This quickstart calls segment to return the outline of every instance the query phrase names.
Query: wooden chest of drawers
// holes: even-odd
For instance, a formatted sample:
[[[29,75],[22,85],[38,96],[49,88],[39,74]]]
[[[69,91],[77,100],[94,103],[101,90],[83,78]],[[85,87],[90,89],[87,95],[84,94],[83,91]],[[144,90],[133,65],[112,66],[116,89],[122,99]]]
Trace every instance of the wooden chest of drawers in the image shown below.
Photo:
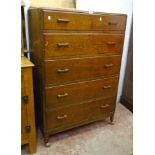
[[[126,21],[126,15],[120,14],[95,13],[91,14],[87,12],[83,12],[64,10],[34,9],[29,9],[29,21],[30,43],[32,61],[35,63],[35,88],[38,119],[44,135],[45,142],[47,143],[49,135],[88,123],[110,117],[110,120],[113,121],[117,91],[123,46]]]
[[[21,59],[21,143],[22,145],[27,144],[28,144],[29,152],[31,154],[36,152],[36,135],[35,118],[34,104],[33,87],[33,82],[32,71],[32,67],[34,67],[33,63],[30,62],[26,57],[22,56]]]

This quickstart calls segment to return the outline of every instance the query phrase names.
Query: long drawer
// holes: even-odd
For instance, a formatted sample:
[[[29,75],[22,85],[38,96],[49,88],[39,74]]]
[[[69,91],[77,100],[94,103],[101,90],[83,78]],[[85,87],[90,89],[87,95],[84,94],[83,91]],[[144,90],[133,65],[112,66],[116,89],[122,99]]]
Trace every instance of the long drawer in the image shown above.
[[[61,107],[68,105],[74,104],[78,104],[86,101],[95,99],[100,98],[105,98],[113,96],[116,96],[117,91],[118,77],[112,77],[114,78],[101,79],[84,82],[80,82],[66,85],[55,86],[51,87],[47,87],[45,92],[46,98],[46,109],[49,109]]]
[[[122,53],[123,37],[124,39],[123,35],[114,34],[94,33],[52,33],[45,33],[44,36],[44,43],[45,47],[44,49],[45,53],[45,57],[62,56],[81,55],[104,54],[102,53]]]
[[[115,56],[103,56],[93,57],[79,58],[65,59],[49,60],[45,60],[45,79],[46,85],[50,85],[49,84],[53,85],[58,84],[63,84],[78,81],[91,79],[99,77],[104,76],[116,75],[119,74],[121,60],[121,56],[117,55],[113,55]]]
[[[91,14],[85,13],[59,12],[43,10],[43,24],[42,28],[45,30],[86,30],[94,30],[101,31],[101,30],[105,31],[114,30],[121,31],[125,29],[126,17],[125,15],[111,14]]]
[[[95,100],[90,102],[84,103],[77,105],[73,105],[66,107],[61,108],[54,110],[47,110],[46,113],[46,127],[48,131],[58,128],[66,128],[70,126],[71,125],[79,125],[77,124],[83,121],[99,119],[104,118],[104,116],[110,116],[110,112],[114,112],[115,97],[112,98],[103,99],[99,100]]]

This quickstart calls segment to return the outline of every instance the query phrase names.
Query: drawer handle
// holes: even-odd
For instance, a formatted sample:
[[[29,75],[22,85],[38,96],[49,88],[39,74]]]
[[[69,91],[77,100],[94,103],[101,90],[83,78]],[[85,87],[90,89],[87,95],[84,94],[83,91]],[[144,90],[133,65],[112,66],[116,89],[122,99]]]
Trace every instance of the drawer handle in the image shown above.
[[[57,72],[60,73],[65,73],[69,71],[69,69],[65,68],[67,69],[58,69]]]
[[[68,93],[63,93],[65,94],[58,94],[57,97],[60,98],[68,96]]]
[[[64,116],[57,116],[58,121],[59,120],[67,118],[67,115],[62,115]]]
[[[103,89],[108,89],[112,87],[111,85],[106,85],[108,86],[103,86]]]
[[[69,43],[57,43],[57,47],[68,47],[69,45]]]
[[[48,41],[46,41],[44,46],[48,46],[49,42],[48,44]]]
[[[105,64],[104,66],[105,68],[109,68],[113,66],[113,64]]]
[[[109,104],[104,104],[106,105],[101,105],[100,109],[101,108],[102,109],[106,108],[110,106]]]
[[[60,23],[69,23],[70,22],[69,19],[57,19],[57,22]]]
[[[115,22],[108,22],[109,25],[117,25],[119,23]]]
[[[107,42],[107,45],[116,45],[116,42]]]

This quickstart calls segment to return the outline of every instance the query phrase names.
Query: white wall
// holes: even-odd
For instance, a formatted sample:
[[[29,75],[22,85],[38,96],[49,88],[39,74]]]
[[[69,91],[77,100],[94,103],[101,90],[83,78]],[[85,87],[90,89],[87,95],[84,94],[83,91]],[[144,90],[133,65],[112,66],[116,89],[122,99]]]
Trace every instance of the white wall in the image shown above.
[[[120,99],[121,94],[122,95],[123,84],[124,80],[126,65],[127,55],[129,43],[130,34],[132,19],[132,0],[77,0],[76,8],[79,10],[96,11],[106,12],[113,13],[123,13],[127,14],[127,23],[125,35],[124,45],[123,50],[122,61],[120,75],[118,90],[117,99],[117,103]]]

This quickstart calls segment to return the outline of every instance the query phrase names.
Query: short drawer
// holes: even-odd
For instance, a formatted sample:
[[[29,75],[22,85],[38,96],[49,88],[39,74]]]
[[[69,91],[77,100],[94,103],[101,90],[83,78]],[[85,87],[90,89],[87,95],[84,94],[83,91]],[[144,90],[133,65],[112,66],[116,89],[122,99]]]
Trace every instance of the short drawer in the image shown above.
[[[73,125],[78,126],[78,123],[85,121],[91,121],[97,119],[101,119],[105,117],[110,116],[111,112],[113,112],[115,107],[115,98],[109,98],[105,99],[97,100],[81,104],[77,105],[72,105],[67,107],[61,108],[54,110],[47,110],[46,113],[46,127],[48,131],[55,129],[64,128],[62,129],[68,128],[68,127]]]
[[[103,76],[105,77],[113,75],[118,75],[119,73],[121,61],[121,56],[117,55],[113,56],[92,57],[80,58],[65,59],[49,60],[45,60],[45,79],[46,85],[48,85],[63,84],[77,81],[93,79],[99,77]]]
[[[46,30],[87,30],[93,30],[104,31],[113,30],[120,31],[125,30],[126,17],[125,15],[107,14],[95,14],[81,13],[65,12],[49,11],[45,11],[44,9],[43,14],[43,29]]]
[[[124,36],[120,34],[120,35],[113,34],[95,33],[65,33],[57,34],[47,33],[45,34],[44,35],[44,42],[45,48],[44,46],[45,56],[46,58],[51,57],[64,56],[83,55],[103,54],[106,53],[122,53],[123,42]]]
[[[55,86],[51,87],[47,87],[45,92],[46,96],[46,108],[48,109],[62,107],[67,105],[76,104],[77,104],[88,101],[89,100],[93,100],[99,98],[105,98],[113,96],[116,96],[117,93],[118,77],[113,77],[111,78],[94,80],[85,82],[81,82],[65,85]]]

